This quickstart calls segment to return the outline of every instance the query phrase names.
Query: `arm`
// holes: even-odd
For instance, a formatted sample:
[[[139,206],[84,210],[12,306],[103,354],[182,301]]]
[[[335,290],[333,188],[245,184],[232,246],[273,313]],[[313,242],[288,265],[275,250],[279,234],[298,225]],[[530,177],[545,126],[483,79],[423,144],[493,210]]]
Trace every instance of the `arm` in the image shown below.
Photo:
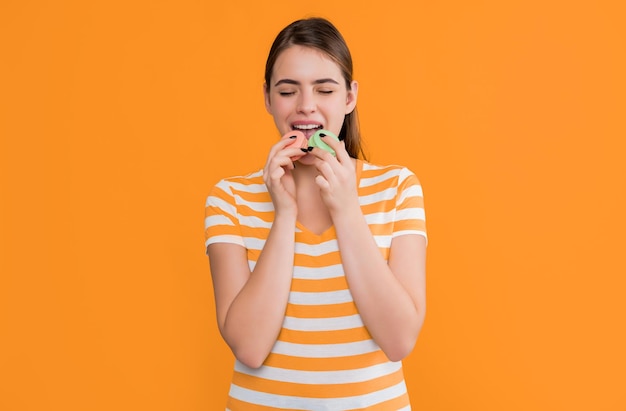
[[[261,366],[275,342],[281,328],[287,303],[292,276],[295,240],[294,232],[297,210],[293,194],[295,190],[290,171],[293,165],[289,157],[297,153],[298,149],[283,149],[290,141],[280,141],[271,150],[264,172],[264,180],[270,193],[275,210],[275,218],[253,272],[249,269],[246,249],[239,244],[221,243],[210,244],[207,249],[209,255],[215,295],[218,326],[223,337],[239,361],[248,366],[255,368]]]
[[[275,342],[282,325],[292,277],[294,250],[294,219],[284,218],[276,219],[273,224],[270,233],[253,272],[249,271],[246,249],[236,244],[216,243],[208,246],[208,250],[215,295],[218,326],[223,337],[239,361],[252,368],[258,368],[266,358]]]
[[[390,250],[389,263],[385,262],[359,209],[334,218],[341,256],[350,290],[368,331],[390,360],[399,361],[411,352],[423,323],[425,314],[425,255],[426,248],[425,237],[418,235],[404,235],[393,239]]]
[[[335,226],[343,266],[350,289],[365,325],[374,339],[389,359],[399,361],[411,352],[423,323],[425,312],[425,256],[426,242],[423,236],[416,234],[409,234],[395,237],[391,243],[389,262],[385,261],[378,248],[360,208],[353,165],[341,142],[327,141],[337,153],[337,160],[322,150],[312,150],[319,160],[316,164],[320,173],[316,179],[323,199],[328,208]]]

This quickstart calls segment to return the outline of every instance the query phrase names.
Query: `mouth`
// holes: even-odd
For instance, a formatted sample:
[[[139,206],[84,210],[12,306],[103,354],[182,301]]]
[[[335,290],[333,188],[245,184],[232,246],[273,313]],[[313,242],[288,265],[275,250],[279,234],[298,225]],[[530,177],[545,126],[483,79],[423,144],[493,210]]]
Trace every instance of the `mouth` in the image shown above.
[[[305,135],[308,140],[317,130],[319,130],[323,128],[322,124],[316,123],[295,123],[291,125],[291,126],[293,130],[297,130],[303,132]]]

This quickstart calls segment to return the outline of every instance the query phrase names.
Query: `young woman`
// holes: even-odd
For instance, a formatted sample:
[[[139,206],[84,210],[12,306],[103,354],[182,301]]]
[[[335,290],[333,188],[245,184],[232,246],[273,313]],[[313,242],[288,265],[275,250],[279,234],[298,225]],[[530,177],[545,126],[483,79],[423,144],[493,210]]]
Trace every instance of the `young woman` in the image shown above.
[[[400,361],[411,352],[423,323],[425,311],[425,262],[426,234],[421,186],[414,174],[404,167],[371,165],[362,158],[356,107],[359,84],[353,80],[351,55],[340,33],[328,20],[313,18],[294,22],[281,31],[273,43],[266,64],[264,92],[267,111],[272,115],[279,134],[286,137],[272,145],[264,169],[246,175],[222,180],[211,190],[206,203],[206,241],[215,293],[218,328],[237,359],[227,406],[231,410],[409,410],[410,406]],[[308,138],[320,128],[338,135],[340,142],[325,136],[325,141],[337,155],[316,147],[311,150],[288,147],[293,140],[288,137],[300,130]]]

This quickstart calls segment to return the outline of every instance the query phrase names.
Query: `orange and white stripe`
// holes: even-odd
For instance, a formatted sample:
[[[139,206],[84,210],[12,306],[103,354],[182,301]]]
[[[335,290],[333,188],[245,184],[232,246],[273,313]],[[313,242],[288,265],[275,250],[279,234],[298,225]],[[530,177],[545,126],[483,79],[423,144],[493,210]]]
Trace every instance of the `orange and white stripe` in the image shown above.
[[[294,229],[295,253],[292,284],[281,332],[269,356],[259,369],[251,369],[236,361],[228,402],[228,411],[279,410],[410,410],[410,405],[400,362],[389,361],[365,328],[351,295],[342,267],[334,227],[317,236],[298,223]],[[399,166],[378,166],[357,160],[357,175],[361,209],[383,256],[387,258],[393,237],[412,234],[426,236],[422,189],[415,175],[407,169]],[[213,189],[207,199],[205,225],[206,245],[217,242],[227,242],[246,247],[250,269],[253,270],[273,222],[273,205],[262,179],[262,171],[250,175],[222,180]]]

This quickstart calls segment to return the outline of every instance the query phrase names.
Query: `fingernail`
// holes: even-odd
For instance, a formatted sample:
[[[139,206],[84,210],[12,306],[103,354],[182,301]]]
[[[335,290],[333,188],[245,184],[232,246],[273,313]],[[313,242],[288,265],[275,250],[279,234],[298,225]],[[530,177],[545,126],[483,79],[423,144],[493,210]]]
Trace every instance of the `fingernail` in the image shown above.
[[[294,135],[289,137],[290,139],[294,139],[298,136]]]
[[[309,151],[309,152],[313,150],[314,147],[309,147],[308,146],[307,151]]]
[[[301,151],[305,153],[307,153],[309,150],[306,148],[301,148]]]
[[[320,133],[319,135],[320,137],[324,137],[327,135],[323,133]]]

